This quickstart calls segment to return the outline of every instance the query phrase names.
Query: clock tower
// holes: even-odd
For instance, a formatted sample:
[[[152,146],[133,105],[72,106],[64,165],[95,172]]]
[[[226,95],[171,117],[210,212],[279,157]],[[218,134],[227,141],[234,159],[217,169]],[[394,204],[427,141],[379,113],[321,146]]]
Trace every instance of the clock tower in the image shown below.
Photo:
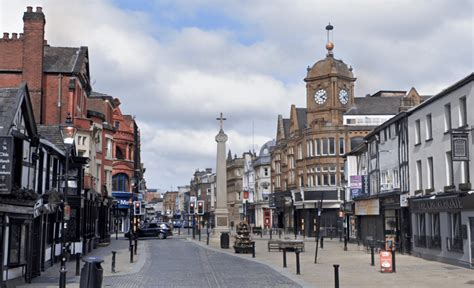
[[[342,60],[335,59],[333,53],[334,45],[330,38],[332,35],[333,26],[329,23],[326,27],[327,33],[327,42],[326,46],[327,52],[326,58],[315,63],[312,67],[307,69],[307,75],[304,81],[306,82],[307,112],[307,123],[312,126],[324,123],[330,123],[333,125],[342,125],[343,115],[354,103],[354,84],[356,80],[352,72],[352,68],[347,66]]]

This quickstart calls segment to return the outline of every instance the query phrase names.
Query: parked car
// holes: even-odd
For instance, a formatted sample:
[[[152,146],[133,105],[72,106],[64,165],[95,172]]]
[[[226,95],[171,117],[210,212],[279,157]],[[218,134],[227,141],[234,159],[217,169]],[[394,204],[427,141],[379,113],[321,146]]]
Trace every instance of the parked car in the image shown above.
[[[172,236],[172,232],[168,224],[164,223],[148,223],[139,227],[137,231],[137,236],[140,237],[157,237],[160,239],[165,239],[170,236]],[[130,231],[124,234],[127,239],[130,235]]]
[[[174,220],[172,221],[173,225],[173,228],[181,228],[183,224],[184,223],[180,220]]]

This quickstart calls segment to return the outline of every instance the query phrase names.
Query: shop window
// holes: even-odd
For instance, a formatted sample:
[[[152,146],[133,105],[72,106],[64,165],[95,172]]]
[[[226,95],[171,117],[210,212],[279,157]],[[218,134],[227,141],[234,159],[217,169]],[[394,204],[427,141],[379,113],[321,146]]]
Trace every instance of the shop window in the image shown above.
[[[463,240],[461,236],[461,213],[459,212],[455,212],[453,213],[448,213],[448,221],[450,237],[447,238],[447,245],[448,251],[458,252],[463,253]]]
[[[20,265],[26,263],[25,251],[26,247],[26,225],[19,221],[11,220],[10,227],[9,240],[9,244],[8,265],[11,266]]]
[[[417,228],[416,226],[417,235],[415,235],[415,246],[420,247],[426,247],[426,231],[425,214],[423,213],[418,213],[420,214],[416,214],[416,220]]]
[[[441,249],[441,245],[440,226],[440,218],[439,213],[431,213],[427,215],[429,215],[430,223],[430,234],[427,240],[427,247],[433,249]]]

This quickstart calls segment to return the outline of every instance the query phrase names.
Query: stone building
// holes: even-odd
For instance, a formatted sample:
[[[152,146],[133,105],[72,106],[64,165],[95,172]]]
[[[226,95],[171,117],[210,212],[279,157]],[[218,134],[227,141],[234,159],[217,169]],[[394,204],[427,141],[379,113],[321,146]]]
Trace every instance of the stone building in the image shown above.
[[[244,161],[244,157],[239,158],[236,154],[233,159],[232,156],[231,151],[229,150],[226,163],[227,171],[227,204],[229,221],[231,228],[234,227],[243,220],[244,215],[243,214],[242,206],[243,192],[243,183]]]

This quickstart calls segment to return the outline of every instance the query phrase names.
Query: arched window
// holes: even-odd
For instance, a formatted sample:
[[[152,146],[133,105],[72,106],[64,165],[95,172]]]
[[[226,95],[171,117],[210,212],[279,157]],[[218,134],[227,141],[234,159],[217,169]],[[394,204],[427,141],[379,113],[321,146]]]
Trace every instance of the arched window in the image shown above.
[[[129,183],[129,176],[123,173],[120,173],[115,175],[112,178],[112,186],[113,184],[112,190],[115,191],[126,191],[128,192],[130,186]]]

